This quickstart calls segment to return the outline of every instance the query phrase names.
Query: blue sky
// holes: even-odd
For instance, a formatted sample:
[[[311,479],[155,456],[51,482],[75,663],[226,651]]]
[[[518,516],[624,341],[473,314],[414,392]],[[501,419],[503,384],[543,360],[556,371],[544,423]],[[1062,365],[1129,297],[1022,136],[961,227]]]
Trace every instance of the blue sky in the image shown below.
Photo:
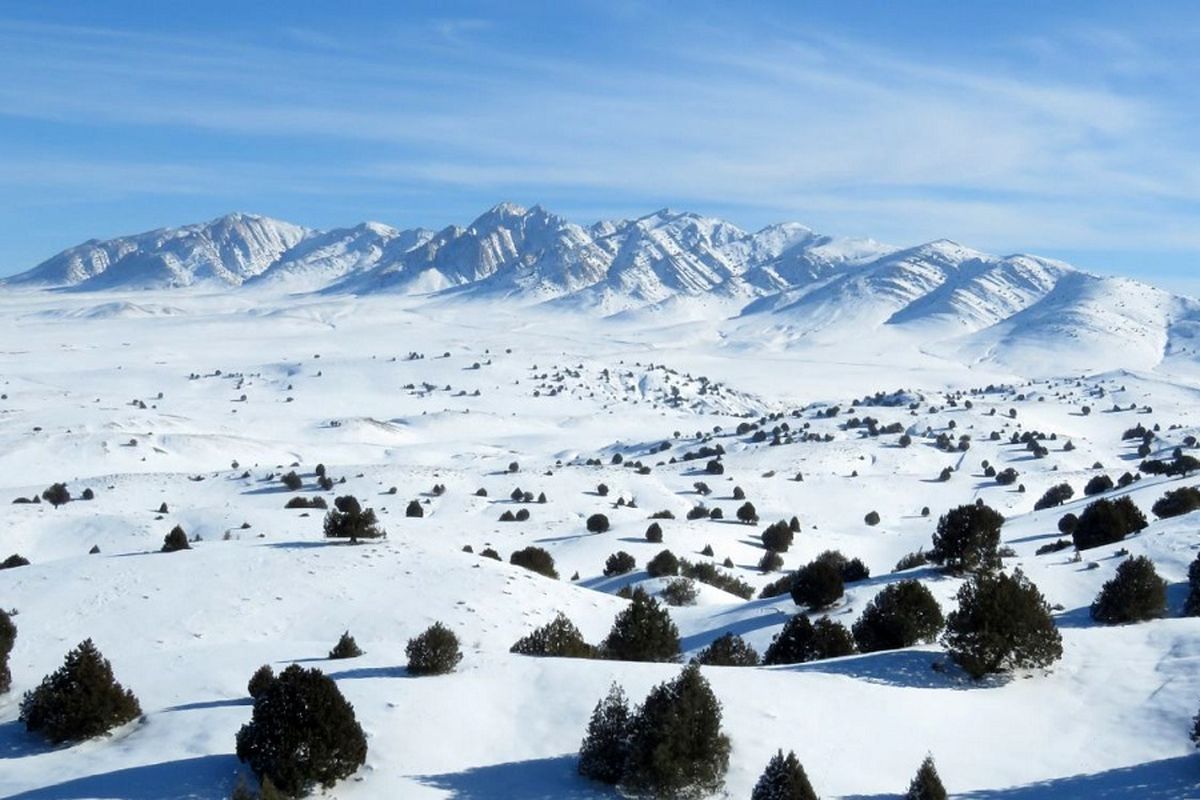
[[[577,221],[636,215],[667,206],[724,217],[746,228],[792,219],[833,234],[867,235],[901,246],[944,236],[993,252],[1035,251],[1100,271],[1127,273],[1195,291],[1200,284],[1200,3],[1067,2],[591,3],[254,3],[0,2],[0,274],[17,271],[79,241],[208,219],[233,210],[258,212],[321,228],[373,219],[404,227],[464,223],[501,199],[540,204]]]

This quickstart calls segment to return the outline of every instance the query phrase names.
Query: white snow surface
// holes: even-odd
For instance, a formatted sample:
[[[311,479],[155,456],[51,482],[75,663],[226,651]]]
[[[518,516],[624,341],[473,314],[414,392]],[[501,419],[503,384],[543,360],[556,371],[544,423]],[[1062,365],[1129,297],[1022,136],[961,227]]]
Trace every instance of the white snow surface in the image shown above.
[[[1188,568],[1198,550],[1195,515],[1157,522],[1149,506],[1188,480],[1147,477],[1125,490],[1154,522],[1143,532],[1072,562],[1070,550],[1036,557],[1062,514],[1083,509],[1082,484],[1101,471],[1116,478],[1140,461],[1122,430],[1159,422],[1158,458],[1200,431],[1191,301],[1022,256],[996,260],[947,242],[883,257],[853,274],[818,269],[797,298],[743,312],[735,298],[705,291],[687,303],[683,291],[729,283],[809,240],[811,231],[789,228],[758,236],[765,255],[748,257],[746,236],[730,226],[671,212],[590,229],[546,223],[545,215],[502,206],[466,229],[446,229],[413,246],[431,283],[460,289],[433,298],[400,292],[288,294],[336,279],[386,282],[372,264],[404,235],[382,226],[319,235],[262,221],[265,250],[310,247],[312,274],[273,285],[265,259],[246,257],[246,287],[52,293],[15,288],[0,293],[0,554],[21,553],[32,565],[0,571],[0,606],[15,611],[14,690],[0,697],[0,797],[225,799],[244,768],[233,755],[235,731],[251,717],[245,682],[260,664],[319,666],[352,702],[370,743],[366,766],[321,797],[479,800],[614,797],[576,775],[574,758],[592,708],[614,680],[636,701],[680,666],[512,656],[514,641],[563,610],[595,642],[626,603],[615,592],[630,582],[661,589],[641,568],[661,548],[698,561],[706,544],[756,590],[777,576],[757,572],[762,526],[797,514],[803,526],[784,562],[792,570],[830,547],[863,559],[873,577],[851,586],[829,615],[849,626],[881,587],[908,576],[924,580],[948,613],[961,580],[927,568],[893,575],[899,557],[928,545],[939,512],[981,498],[1004,514],[1005,569],[1023,568],[1057,610],[1065,657],[1051,668],[975,684],[950,666],[937,645],[786,667],[706,668],[733,746],[726,796],[743,799],[776,749],[795,750],[822,798],[898,797],[928,752],[953,796],[995,800],[1035,798],[1179,798],[1200,796],[1200,773],[1187,732],[1200,700],[1200,619],[1180,618]],[[92,637],[146,714],[108,737],[54,749],[28,736],[17,719],[20,699],[82,639]],[[788,597],[746,601],[705,585],[696,606],[671,609],[688,659],[726,630],[739,633],[762,653],[796,607]],[[1118,628],[1093,625],[1086,609],[1122,559],[1119,549],[1150,556],[1170,585],[1170,617]],[[378,510],[388,538],[354,547],[322,539],[320,511],[284,510],[288,497],[349,493]],[[599,275],[614,301],[637,294],[656,304],[624,304],[605,319],[560,302],[547,305],[462,290],[464,286],[542,287],[552,298]],[[436,620],[450,626],[463,642],[464,661],[452,675],[424,679],[406,676],[404,643]],[[833,441],[771,445],[734,430],[775,412],[793,429],[831,435]],[[476,555],[490,545],[504,556],[531,544],[552,552],[559,581]],[[6,504],[57,481],[97,497],[63,506]],[[849,416],[901,423],[916,441],[908,448],[842,426]],[[682,453],[721,443],[726,473],[712,477]],[[1044,490],[1065,480],[1077,497],[1058,510],[1031,511]],[[187,552],[160,554],[161,538],[176,524],[202,539]],[[1007,438],[1030,429],[1056,436],[1040,460]],[[1019,470],[1025,493],[982,477],[982,460]],[[324,658],[345,629],[367,653],[343,662]],[[616,579],[601,575],[607,555],[629,551],[639,569]],[[761,525],[735,523],[735,485],[757,506]],[[972,436],[970,451],[947,455],[931,443],[936,433]],[[670,508],[662,546],[644,541],[650,513]],[[577,255],[576,261],[524,259],[528,242]],[[900,390],[900,405],[851,407],[856,398]],[[439,255],[460,247],[479,257],[469,273]],[[319,462],[345,484],[320,493],[312,471]],[[727,519],[686,521],[685,513],[701,500]],[[612,520],[609,533],[588,535],[583,520],[600,511]],[[305,480],[296,494],[269,477],[293,469]],[[507,499],[516,486],[549,499],[523,507]],[[950,407],[947,393],[991,386],[996,389]],[[527,523],[497,523],[500,513],[528,507]],[[653,468],[647,475],[611,462],[615,453]],[[104,277],[91,255],[66,266]],[[858,331],[837,337],[837,306]],[[426,508],[421,520],[403,516],[413,498]],[[959,469],[949,482],[934,480],[944,466]],[[817,413],[835,403],[844,411],[830,420]]]

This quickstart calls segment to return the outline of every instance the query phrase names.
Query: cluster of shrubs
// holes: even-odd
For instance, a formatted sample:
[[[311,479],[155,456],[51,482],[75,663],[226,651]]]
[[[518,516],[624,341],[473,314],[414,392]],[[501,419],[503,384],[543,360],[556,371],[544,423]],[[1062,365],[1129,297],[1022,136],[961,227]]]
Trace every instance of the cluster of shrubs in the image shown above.
[[[789,751],[786,756],[780,750],[771,758],[752,791],[750,800],[820,800],[794,752]],[[946,800],[947,794],[931,756],[926,756],[904,795],[902,800]]]
[[[618,614],[608,635],[597,647],[588,644],[576,626],[561,612],[550,622],[536,629],[516,642],[510,652],[524,655],[578,658],[606,658],[618,660],[653,662],[670,662],[678,659],[680,650],[679,633],[666,608],[640,588],[632,590],[629,605]]]
[[[386,532],[379,526],[375,511],[370,508],[363,508],[359,501],[352,495],[338,496],[334,502],[335,508],[328,512],[324,520],[324,535],[328,538],[348,538],[352,544],[361,539],[372,539],[386,537]]]
[[[594,709],[580,748],[578,770],[584,777],[617,787],[627,796],[650,797],[698,797],[714,793],[722,787],[728,767],[730,743],[721,730],[722,716],[721,706],[696,664],[688,664],[676,678],[653,688],[640,706],[630,710],[624,691],[615,684]]]

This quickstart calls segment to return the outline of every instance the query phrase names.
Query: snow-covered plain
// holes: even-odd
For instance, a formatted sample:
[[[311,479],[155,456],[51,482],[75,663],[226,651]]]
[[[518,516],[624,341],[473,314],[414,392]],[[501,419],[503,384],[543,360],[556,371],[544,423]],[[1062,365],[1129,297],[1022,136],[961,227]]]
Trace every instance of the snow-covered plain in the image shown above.
[[[836,343],[691,306],[598,317],[477,299],[275,294],[264,290],[92,293],[4,292],[0,299],[0,501],[36,494],[56,480],[97,493],[94,501],[0,507],[0,558],[17,551],[33,565],[0,572],[0,606],[17,611],[12,692],[0,697],[0,796],[35,800],[226,798],[243,769],[233,754],[235,732],[251,715],[245,682],[260,663],[318,665],[335,679],[368,733],[367,766],[325,794],[341,798],[601,798],[613,795],[575,775],[574,757],[591,709],[614,680],[635,700],[679,669],[673,665],[530,658],[508,654],[512,642],[563,610],[593,642],[602,639],[624,602],[614,592],[631,581],[660,589],[640,568],[663,547],[696,561],[706,544],[757,589],[775,577],[757,573],[762,525],[797,514],[803,527],[784,563],[790,570],[830,547],[864,559],[873,578],[850,586],[831,616],[850,625],[880,587],[915,573],[890,573],[900,556],[928,545],[939,512],[980,497],[1009,517],[1001,538],[1057,611],[1065,655],[1052,669],[974,684],[957,671],[930,668],[945,656],[934,646],[785,667],[707,668],[733,745],[727,796],[744,798],[775,749],[795,749],[821,796],[866,799],[901,794],[924,755],[931,752],[952,795],[976,799],[1200,797],[1200,764],[1187,735],[1200,700],[1200,620],[1179,618],[1188,567],[1200,545],[1194,516],[1154,522],[1144,532],[1071,563],[1071,551],[1035,556],[1063,513],[1083,508],[1082,485],[1100,470],[1115,478],[1141,461],[1120,433],[1138,423],[1160,423],[1159,456],[1200,431],[1193,355],[1117,336],[1091,341],[1084,363],[1147,369],[1076,372],[1079,343],[1056,328],[1078,321],[1045,313],[1030,322],[1045,334],[995,360],[981,355],[1005,344],[965,330],[961,345],[928,347],[912,335],[843,335]],[[83,638],[91,636],[141,702],[146,716],[106,738],[55,750],[27,736],[17,718],[19,700]],[[726,631],[738,632],[762,653],[795,607],[789,597],[745,601],[704,585],[697,606],[672,609],[687,658]],[[1150,555],[1170,585],[1171,617],[1135,626],[1097,627],[1086,609],[1119,562],[1119,548]],[[388,539],[354,547],[323,540],[320,513],[283,509],[291,493],[268,477],[292,466],[305,477],[301,495],[352,493],[379,512]],[[404,643],[437,619],[459,634],[466,655],[455,674],[427,679],[405,676]],[[774,411],[834,440],[769,446],[733,429]],[[558,581],[462,551],[464,544],[508,554],[529,544],[547,548],[557,561]],[[907,426],[914,446],[841,428],[847,417],[868,415]],[[702,475],[703,461],[670,463],[719,428],[726,473]],[[515,487],[548,496],[525,523],[497,523]],[[1144,511],[1181,480],[1147,477],[1127,491]],[[907,389],[921,405],[849,409],[856,397]],[[1057,434],[1044,460],[1006,441],[1026,429]],[[161,537],[176,523],[203,539],[188,552],[160,554]],[[1078,495],[1062,509],[1031,511],[1044,489],[1066,480]],[[959,580],[925,568],[917,572],[949,612]],[[764,522],[753,528],[733,521],[732,487],[741,486]],[[325,661],[325,653],[348,628],[367,653],[350,661]],[[620,549],[635,555],[640,570],[620,578],[603,578],[604,558]],[[1024,494],[982,476],[983,461],[1020,470]],[[974,438],[965,455],[938,451],[925,430]],[[672,509],[662,546],[644,541],[649,514]],[[973,398],[973,408],[945,406],[946,391],[1012,386]],[[699,501],[724,508],[726,520],[685,521],[685,512]],[[346,484],[319,493],[312,470],[319,462]],[[596,511],[610,516],[610,532],[588,535],[583,520]],[[615,452],[654,467],[648,475],[610,463]],[[426,504],[423,519],[403,516],[413,498]],[[807,294],[809,305],[832,310],[833,299]],[[837,419],[816,416],[827,403],[844,409]],[[950,482],[935,481],[945,466],[960,468]],[[697,479],[714,488],[707,499],[694,493]]]

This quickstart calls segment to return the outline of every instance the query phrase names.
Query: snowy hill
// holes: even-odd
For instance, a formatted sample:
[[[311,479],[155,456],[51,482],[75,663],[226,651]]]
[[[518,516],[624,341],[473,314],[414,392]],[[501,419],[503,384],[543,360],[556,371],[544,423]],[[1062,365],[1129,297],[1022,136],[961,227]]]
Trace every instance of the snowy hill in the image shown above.
[[[969,313],[978,329],[946,341],[974,360],[968,367],[937,353],[853,340],[837,351],[728,335],[709,319],[636,309],[602,320],[491,298],[255,294],[161,291],[0,294],[0,431],[0,558],[18,552],[32,564],[0,570],[0,606],[14,613],[13,690],[0,696],[0,796],[34,800],[225,800],[246,768],[234,755],[234,737],[253,712],[245,682],[259,665],[319,667],[352,703],[370,744],[366,764],[320,797],[434,800],[607,800],[617,795],[578,776],[575,758],[591,708],[615,680],[635,699],[679,672],[679,664],[527,657],[508,652],[514,641],[563,611],[590,642],[599,642],[628,603],[617,592],[634,584],[660,596],[669,578],[649,576],[645,565],[662,549],[744,581],[753,599],[701,582],[694,604],[669,608],[686,660],[729,631],[762,653],[799,608],[788,596],[756,597],[783,573],[759,569],[764,525],[796,515],[801,528],[782,560],[790,571],[834,547],[871,570],[822,614],[851,627],[878,592],[904,579],[921,580],[947,614],[965,578],[927,566],[893,572],[900,557],[929,546],[940,513],[980,499],[1003,514],[1004,569],[1021,568],[1045,595],[1064,641],[1058,663],[974,683],[949,661],[940,643],[778,666],[706,667],[732,747],[727,796],[746,797],[775,749],[795,750],[822,798],[898,797],[923,757],[932,752],[951,796],[992,800],[1197,797],[1198,781],[1189,730],[1200,699],[1200,619],[1181,616],[1189,567],[1197,558],[1196,513],[1160,520],[1150,510],[1159,497],[1196,479],[1149,475],[1101,496],[1128,496],[1150,520],[1142,532],[1085,552],[1038,550],[1060,538],[1059,519],[1092,503],[1082,490],[1093,478],[1138,472],[1140,441],[1122,435],[1139,424],[1152,431],[1150,457],[1167,458],[1200,435],[1200,378],[1169,358],[1152,373],[1114,371],[1029,380],[1062,353],[1020,349],[1014,342],[1108,335],[1108,348],[1168,328],[1155,345],[1183,355],[1196,313],[1169,296],[1070,272],[1036,300],[1050,263],[994,260],[944,244],[934,253],[900,256],[861,277],[879,283],[872,319],[883,333]],[[18,722],[20,699],[84,637],[91,637],[141,703],[143,716],[103,738],[49,747]],[[1093,622],[1087,608],[1127,555],[1148,555],[1169,585],[1166,618],[1115,627]],[[350,493],[377,511],[388,538],[352,547],[322,537],[323,512],[284,508],[290,497],[332,499]],[[405,641],[437,620],[458,634],[464,659],[451,675],[415,678],[406,671]],[[402,237],[384,228],[309,240],[329,254],[356,238],[382,251]],[[534,545],[553,555],[558,580],[507,563],[510,553]],[[715,275],[735,234],[699,230]],[[508,239],[483,225],[465,239],[504,260]],[[62,480],[76,499],[60,507],[21,502]],[[1033,510],[1045,490],[1064,481],[1077,493],[1060,508]],[[366,652],[348,661],[325,657],[347,628]],[[184,553],[158,552],[172,525],[199,539]],[[637,562],[632,572],[606,576],[606,559],[621,550]],[[873,435],[852,420],[870,416],[907,433]],[[760,524],[735,522],[739,494],[755,504]],[[650,516],[667,511],[661,543],[646,539]],[[719,446],[723,472],[711,475],[699,450]],[[1020,473],[1009,486],[988,475],[983,463]],[[1006,299],[1007,306],[978,306],[978,286]],[[937,438],[969,436],[970,449],[946,451]],[[584,520],[601,512],[611,529],[588,534]],[[1042,458],[1011,437],[1041,435]],[[331,492],[318,487],[317,463],[337,482]],[[541,234],[504,223],[514,242]],[[289,492],[279,477],[294,469],[302,487]],[[791,314],[786,306],[735,320]],[[524,511],[529,519],[500,522],[503,512]],[[546,502],[516,502],[517,487]]]

